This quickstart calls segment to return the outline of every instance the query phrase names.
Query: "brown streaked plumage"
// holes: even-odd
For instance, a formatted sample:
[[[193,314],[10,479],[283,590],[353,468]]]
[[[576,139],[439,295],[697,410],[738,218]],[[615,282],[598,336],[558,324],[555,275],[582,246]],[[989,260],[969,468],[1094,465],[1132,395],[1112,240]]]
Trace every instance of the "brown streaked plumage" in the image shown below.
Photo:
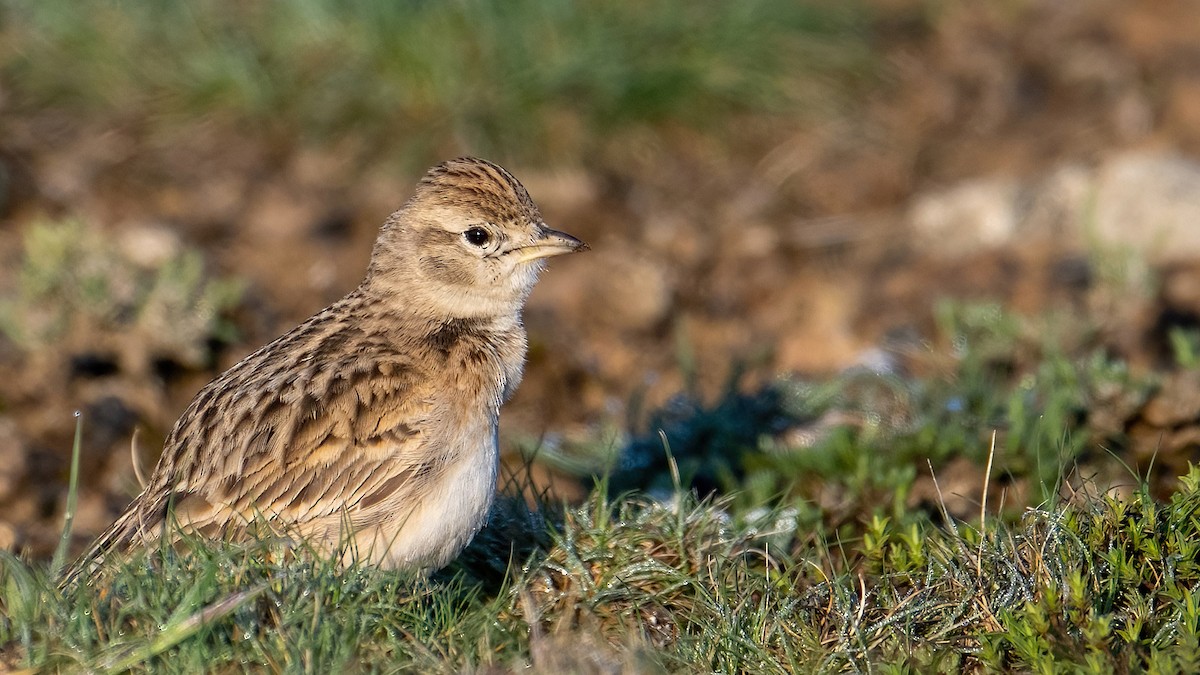
[[[350,294],[233,366],[199,392],[168,435],[162,456],[142,492],[68,573],[67,580],[94,569],[108,553],[159,540],[169,512],[184,528],[215,537],[260,520],[331,552],[349,544],[349,555],[385,567],[438,568],[456,556],[483,523],[495,489],[498,457],[496,437],[499,408],[520,382],[527,343],[520,312],[548,256],[583,250],[586,244],[547,227],[524,187],[504,169],[484,160],[462,157],[429,170],[408,202],[382,225],[364,281]]]

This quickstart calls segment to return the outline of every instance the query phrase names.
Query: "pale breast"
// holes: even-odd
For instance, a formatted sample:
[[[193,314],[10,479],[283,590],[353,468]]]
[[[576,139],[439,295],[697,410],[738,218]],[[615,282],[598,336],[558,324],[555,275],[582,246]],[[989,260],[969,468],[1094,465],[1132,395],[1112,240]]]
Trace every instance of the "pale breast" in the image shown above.
[[[437,569],[451,561],[470,541],[483,525],[495,494],[498,468],[498,449],[494,424],[487,424],[471,430],[460,437],[458,453],[463,459],[448,467],[435,481],[427,483],[419,499],[407,503],[382,505],[390,513],[378,524],[355,532],[354,540],[358,555],[379,566],[390,567]]]
[[[354,537],[358,554],[381,566],[435,569],[446,564],[465,547],[484,523],[495,494],[499,460],[497,435],[499,408],[510,376],[519,374],[524,349],[512,350],[513,338],[523,348],[523,336],[501,336],[457,327],[437,337],[448,366],[441,371],[445,379],[431,390],[437,392],[438,423],[430,427],[423,450],[432,464],[419,489],[378,505],[371,524],[357,531]]]

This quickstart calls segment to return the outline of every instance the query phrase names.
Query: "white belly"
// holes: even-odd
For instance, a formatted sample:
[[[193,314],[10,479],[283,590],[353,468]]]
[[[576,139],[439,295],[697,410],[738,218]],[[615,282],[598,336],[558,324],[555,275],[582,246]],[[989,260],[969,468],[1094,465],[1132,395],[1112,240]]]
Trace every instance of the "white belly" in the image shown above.
[[[425,498],[410,509],[405,505],[398,509],[394,519],[357,532],[354,537],[358,556],[382,567],[438,569],[448,563],[464,548],[483,525],[495,494],[498,469],[498,449],[494,431],[488,447],[474,453],[474,457],[457,463],[455,468],[444,473],[438,482],[431,484]]]

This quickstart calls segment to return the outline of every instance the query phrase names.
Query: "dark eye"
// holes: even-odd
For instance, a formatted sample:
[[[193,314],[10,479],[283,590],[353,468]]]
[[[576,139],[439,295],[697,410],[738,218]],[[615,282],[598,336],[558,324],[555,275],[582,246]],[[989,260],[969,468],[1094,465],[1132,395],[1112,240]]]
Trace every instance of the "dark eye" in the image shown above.
[[[469,243],[478,247],[483,247],[490,241],[490,234],[485,230],[478,227],[467,229],[464,233],[464,236]]]

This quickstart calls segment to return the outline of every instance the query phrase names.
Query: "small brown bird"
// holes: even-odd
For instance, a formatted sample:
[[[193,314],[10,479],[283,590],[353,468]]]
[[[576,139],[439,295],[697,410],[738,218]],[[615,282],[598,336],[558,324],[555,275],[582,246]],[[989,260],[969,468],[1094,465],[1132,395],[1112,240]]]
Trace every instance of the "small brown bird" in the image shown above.
[[[436,569],[452,560],[482,526],[495,493],[498,467],[497,429],[499,410],[521,381],[527,342],[520,312],[548,257],[587,249],[577,238],[548,228],[524,187],[507,170],[481,159],[460,157],[429,170],[408,202],[385,222],[375,244],[365,280],[348,295],[236,364],[200,391],[168,435],[161,458],[143,490],[64,577],[69,581],[96,568],[109,553],[160,540],[169,514],[183,529],[219,537],[258,521],[329,551],[384,567]]]

